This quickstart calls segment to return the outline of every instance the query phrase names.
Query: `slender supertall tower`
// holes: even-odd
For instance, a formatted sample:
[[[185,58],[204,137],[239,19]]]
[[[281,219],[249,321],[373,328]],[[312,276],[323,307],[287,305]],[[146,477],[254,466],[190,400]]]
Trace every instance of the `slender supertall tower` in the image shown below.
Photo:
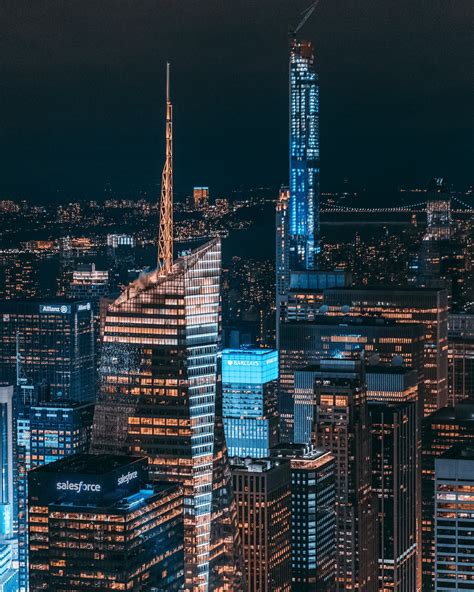
[[[170,98],[170,64],[167,62],[166,69],[166,156],[162,176],[160,208],[160,219],[158,243],[158,270],[165,273],[169,273],[173,264],[173,140],[172,117],[172,106]]]
[[[294,36],[290,43],[290,64],[289,68],[290,82],[290,172],[289,230],[290,270],[311,270],[316,268],[319,250],[319,175],[320,171],[319,158],[319,88],[318,77],[314,67],[314,49],[311,42],[299,40]]]
[[[290,32],[289,71],[289,193],[288,197],[281,193],[277,208],[277,309],[279,309],[278,296],[284,296],[288,288],[291,271],[309,271],[317,269],[320,247],[319,194],[320,158],[319,135],[319,80],[314,65],[314,45],[310,42],[299,39],[299,32],[317,8],[320,0],[316,0],[302,13],[302,17],[296,28]]]

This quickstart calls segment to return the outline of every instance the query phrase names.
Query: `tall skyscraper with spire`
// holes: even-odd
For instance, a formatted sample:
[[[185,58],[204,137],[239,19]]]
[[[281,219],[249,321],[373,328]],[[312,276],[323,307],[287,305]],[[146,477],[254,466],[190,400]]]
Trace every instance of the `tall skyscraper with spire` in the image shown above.
[[[320,167],[319,124],[319,86],[318,77],[314,67],[314,48],[311,42],[299,40],[294,36],[290,43],[289,79],[290,89],[289,109],[290,113],[289,141],[290,145],[289,163],[290,191],[289,214],[289,230],[290,270],[310,270],[316,267],[319,250],[319,183]]]
[[[162,174],[162,178],[160,208],[160,217],[158,243],[158,257],[157,266],[159,270],[168,273],[171,269],[173,262],[173,135],[172,112],[172,105],[170,95],[170,64],[167,62],[166,71],[166,137],[165,162]]]
[[[101,383],[94,421],[92,451],[97,452],[127,453],[148,456],[151,480],[179,481],[184,485],[185,505],[185,590],[190,592],[239,591],[242,583],[235,507],[221,418],[219,358],[221,250],[220,240],[216,238],[173,262],[172,191],[172,130],[168,65],[167,70],[167,104],[166,159],[161,197],[158,267],[129,285],[110,306],[105,319],[100,369]]]

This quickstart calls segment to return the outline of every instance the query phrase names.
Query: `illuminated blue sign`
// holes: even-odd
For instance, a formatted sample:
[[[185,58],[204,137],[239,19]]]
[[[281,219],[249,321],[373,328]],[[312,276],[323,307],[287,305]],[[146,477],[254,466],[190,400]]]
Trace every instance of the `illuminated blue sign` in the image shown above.
[[[241,384],[264,384],[278,378],[278,353],[276,350],[264,349],[242,350],[229,350],[223,350],[222,359],[222,379],[223,383]]]

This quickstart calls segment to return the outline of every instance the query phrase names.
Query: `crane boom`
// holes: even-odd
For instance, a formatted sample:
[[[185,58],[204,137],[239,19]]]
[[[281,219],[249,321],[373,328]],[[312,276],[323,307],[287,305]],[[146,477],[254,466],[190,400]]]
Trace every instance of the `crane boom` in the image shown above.
[[[297,26],[294,31],[294,35],[296,35],[299,31],[302,28],[314,11],[319,3],[319,0],[315,0],[314,2],[301,13],[301,14],[305,15],[303,17]]]

